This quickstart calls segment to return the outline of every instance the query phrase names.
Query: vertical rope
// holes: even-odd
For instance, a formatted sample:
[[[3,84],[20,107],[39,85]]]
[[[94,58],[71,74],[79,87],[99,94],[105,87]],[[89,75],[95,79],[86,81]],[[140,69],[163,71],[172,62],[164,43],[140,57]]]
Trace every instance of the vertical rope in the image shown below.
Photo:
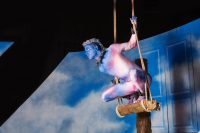
[[[133,28],[136,36],[136,40],[137,44],[140,57],[142,68],[144,72],[145,77],[147,85],[147,88],[149,92],[150,96],[150,100],[152,101],[152,97],[150,89],[150,85],[149,84],[146,70],[144,62],[141,51],[140,46],[138,39],[138,37],[136,29],[135,23],[133,23]]]
[[[117,37],[117,30],[116,26],[117,28],[116,15],[116,0],[113,0],[113,16],[114,18],[113,22],[114,20],[113,24],[114,23],[113,27],[114,25],[113,29],[114,27],[114,33],[113,31],[114,37],[114,43],[116,43],[117,39],[116,41]]]
[[[116,4],[117,0],[113,0],[113,24],[114,28],[113,26],[114,32],[113,31],[114,37],[114,43],[118,42],[117,41],[117,23],[116,10]],[[121,102],[122,104],[122,98],[118,98],[118,104],[119,106]],[[118,81],[118,77],[115,77],[115,83],[118,84],[119,82]]]
[[[134,0],[132,0],[132,16],[135,16],[134,11]]]
[[[145,82],[145,96],[146,100],[148,100],[147,97],[147,86]]]
[[[150,89],[150,85],[149,84],[146,70],[144,62],[142,55],[141,49],[140,46],[138,39],[138,37],[136,27],[136,21],[135,21],[133,22],[132,23],[134,32],[136,36],[136,40],[137,44],[140,57],[141,63],[142,68],[144,72],[147,85],[144,85],[148,88],[146,90],[145,88],[145,93],[148,93],[146,92],[147,90],[148,89],[150,97],[151,102],[152,101],[152,97]],[[134,0],[132,0],[132,16],[134,16]]]

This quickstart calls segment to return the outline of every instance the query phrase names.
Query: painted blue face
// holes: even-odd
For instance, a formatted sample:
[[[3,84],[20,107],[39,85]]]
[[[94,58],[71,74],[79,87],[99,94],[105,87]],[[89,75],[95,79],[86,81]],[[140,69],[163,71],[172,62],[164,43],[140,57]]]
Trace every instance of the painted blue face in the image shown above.
[[[95,45],[89,44],[84,46],[85,52],[85,53],[89,59],[94,59],[96,57],[97,53],[97,47],[96,49]]]

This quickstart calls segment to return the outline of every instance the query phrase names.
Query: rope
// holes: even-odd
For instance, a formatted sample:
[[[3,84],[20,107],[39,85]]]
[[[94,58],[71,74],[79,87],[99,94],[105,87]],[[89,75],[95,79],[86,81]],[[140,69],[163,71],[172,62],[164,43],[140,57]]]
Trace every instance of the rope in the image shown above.
[[[132,16],[135,16],[134,11],[134,0],[132,0]]]
[[[138,39],[138,37],[136,29],[135,23],[136,22],[132,23],[134,32],[136,36],[136,40],[137,44],[140,57],[142,68],[144,72],[147,85],[148,86],[146,86],[148,91],[149,91],[150,96],[150,100],[152,101],[152,97],[150,89],[150,86],[148,81],[147,74],[144,62],[142,55],[141,48],[140,50],[140,45]]]
[[[141,60],[141,65],[145,75],[146,82],[147,84],[145,85],[145,88],[147,88],[147,89],[145,89],[145,94],[147,93],[147,89],[148,89],[149,92],[149,95],[150,95],[150,99],[152,101],[152,95],[150,90],[150,85],[149,85],[148,78],[147,78],[147,72],[146,72],[145,64],[144,64],[144,61],[142,56],[142,52],[141,53],[140,45],[138,40],[137,30],[136,30],[136,21],[133,21],[131,19],[132,25],[133,25],[133,29],[136,36],[136,42],[138,47],[138,51],[139,51],[140,59]],[[134,16],[134,0],[132,0],[132,16]],[[147,97],[146,98],[147,98]]]
[[[114,30],[114,43],[116,43],[117,39],[116,41],[117,37],[117,33],[116,35],[117,31],[117,27],[116,29],[117,25],[116,20],[116,0],[113,0],[113,6],[114,4],[113,8],[113,12],[114,20],[113,19],[114,22],[114,26],[113,24],[114,28],[113,26]]]
[[[113,23],[114,28],[113,26],[114,32],[113,31],[114,37],[114,43],[118,42],[117,41],[117,21],[116,17],[117,19],[116,14],[116,4],[117,0],[113,0],[113,21],[114,25]],[[122,98],[119,97],[118,100],[118,104],[119,106],[122,102],[123,104]],[[117,77],[113,77],[115,78],[115,83],[118,84],[119,82],[117,81],[119,81]]]

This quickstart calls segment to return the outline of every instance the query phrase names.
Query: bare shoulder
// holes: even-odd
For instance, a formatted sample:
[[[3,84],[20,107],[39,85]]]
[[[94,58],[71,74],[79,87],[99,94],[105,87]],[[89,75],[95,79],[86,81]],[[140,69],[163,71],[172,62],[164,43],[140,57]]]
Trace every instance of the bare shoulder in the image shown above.
[[[107,50],[112,51],[117,51],[115,52],[119,51],[120,53],[120,45],[116,43],[114,43],[110,45],[107,49]]]

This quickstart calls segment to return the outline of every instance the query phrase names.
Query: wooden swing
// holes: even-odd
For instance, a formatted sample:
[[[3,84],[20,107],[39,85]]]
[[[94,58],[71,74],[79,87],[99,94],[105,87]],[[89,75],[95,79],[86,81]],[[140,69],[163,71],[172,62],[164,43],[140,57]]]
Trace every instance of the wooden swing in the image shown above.
[[[122,99],[123,98],[118,98],[118,105],[116,107],[116,114],[120,117],[124,117],[126,115],[136,113],[147,112],[156,111],[160,110],[160,105],[156,100],[152,100],[152,97],[149,83],[147,79],[147,74],[143,59],[142,54],[140,47],[139,40],[138,42],[138,37],[136,27],[136,20],[133,21],[131,18],[131,22],[133,27],[133,32],[134,32],[136,36],[136,40],[140,57],[141,65],[144,72],[146,82],[145,85],[145,99],[143,100],[139,100],[136,102],[135,103],[123,104]],[[114,0],[114,40],[116,43],[116,0]],[[134,0],[132,0],[132,16],[134,16]],[[118,82],[117,77],[115,77],[115,80],[117,84]]]

